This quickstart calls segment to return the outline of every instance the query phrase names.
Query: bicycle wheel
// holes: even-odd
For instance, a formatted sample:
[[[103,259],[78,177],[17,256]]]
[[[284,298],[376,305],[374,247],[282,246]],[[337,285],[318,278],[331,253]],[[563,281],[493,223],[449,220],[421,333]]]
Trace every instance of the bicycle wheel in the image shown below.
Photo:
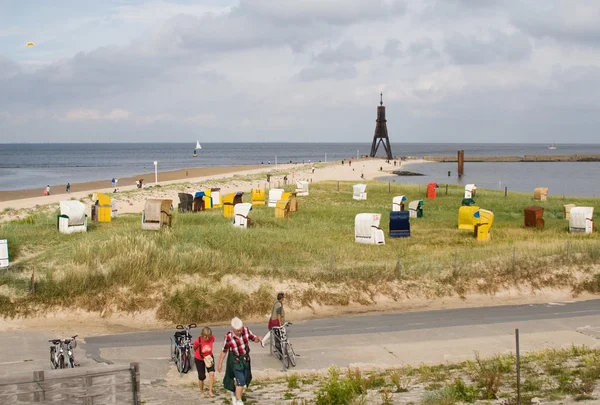
[[[183,372],[183,353],[180,349],[179,351],[177,361],[177,368],[180,375],[180,377]]]
[[[60,369],[64,369],[65,368],[65,364],[64,357],[61,353],[61,355],[59,355],[59,367]]]
[[[183,365],[183,373],[188,373],[191,368],[190,357],[189,353],[187,351],[185,354],[184,352]]]
[[[282,349],[281,358],[284,369],[288,369],[289,367],[289,363],[288,348],[287,343],[282,342],[281,345],[281,351]]]
[[[68,360],[68,368],[74,368],[74,362],[72,357],[69,357]]]
[[[289,362],[292,367],[295,367],[296,365],[296,356],[291,343],[289,343],[286,345],[288,354]]]

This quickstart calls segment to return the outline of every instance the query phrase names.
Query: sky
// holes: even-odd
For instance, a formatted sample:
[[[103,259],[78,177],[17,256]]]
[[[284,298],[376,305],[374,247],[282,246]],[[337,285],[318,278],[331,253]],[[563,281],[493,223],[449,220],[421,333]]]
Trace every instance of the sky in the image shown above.
[[[600,0],[204,0],[200,1],[76,0],[0,0],[0,142],[271,142],[371,142],[375,128],[376,110],[382,92],[387,111],[387,126],[391,142],[449,142],[600,143]],[[24,46],[29,41],[36,42],[34,47]]]

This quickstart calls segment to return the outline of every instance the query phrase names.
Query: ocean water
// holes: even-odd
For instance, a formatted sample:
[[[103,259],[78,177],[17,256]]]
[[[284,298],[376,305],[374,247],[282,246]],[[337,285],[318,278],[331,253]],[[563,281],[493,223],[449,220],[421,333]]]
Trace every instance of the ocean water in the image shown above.
[[[0,190],[13,190],[43,187],[47,184],[75,183],[131,176],[153,171],[153,162],[157,160],[159,171],[168,171],[187,168],[241,165],[271,164],[289,162],[328,161],[354,158],[358,154],[368,154],[372,145],[367,143],[204,143],[196,158],[192,156],[195,143],[162,143],[56,144],[0,144]],[[515,191],[529,191],[534,185],[551,187],[550,192],[564,192],[569,195],[591,196],[600,194],[600,186],[596,175],[599,171],[599,163],[562,163],[465,163],[465,175],[460,182],[475,183],[484,187],[496,187],[500,183]],[[526,154],[600,154],[600,144],[557,144],[557,150],[549,150],[544,144],[451,144],[392,143],[393,155],[400,156],[422,157],[429,155],[455,155],[457,150],[464,149],[466,156],[522,156]],[[447,176],[447,170],[456,171],[456,164],[435,163],[411,168],[426,173],[427,177],[394,178],[399,182],[413,183],[434,181],[459,183],[459,179]],[[384,153],[381,146],[378,152]]]

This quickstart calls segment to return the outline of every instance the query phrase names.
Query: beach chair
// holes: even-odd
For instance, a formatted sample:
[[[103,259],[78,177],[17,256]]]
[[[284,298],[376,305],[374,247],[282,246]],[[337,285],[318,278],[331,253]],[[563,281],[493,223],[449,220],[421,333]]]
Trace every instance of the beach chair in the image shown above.
[[[524,209],[524,226],[527,227],[544,228],[544,221],[543,217],[544,209],[543,207],[531,206]]]
[[[410,218],[419,218],[423,217],[423,200],[415,200],[410,202],[408,207],[409,209],[409,214]]]
[[[0,239],[0,268],[5,268],[9,267],[9,258],[8,247],[8,243],[7,239]]]
[[[570,209],[569,224],[569,233],[592,233],[594,228],[593,217],[594,207],[574,207]]]
[[[252,210],[252,203],[241,203],[234,206],[234,216],[233,225],[238,228],[246,229],[250,224],[252,220],[248,217],[250,210]]]
[[[95,193],[91,196],[94,203],[91,210],[92,217],[92,221],[97,222],[111,222],[112,214],[111,196],[103,193]]]
[[[389,236],[394,238],[403,237],[410,237],[410,216],[408,211],[393,211],[390,213],[389,228]]]
[[[290,206],[290,200],[288,199],[282,199],[278,201],[277,201],[275,209],[275,218],[289,218]]]
[[[477,240],[488,241],[491,237],[490,230],[493,223],[494,217],[493,212],[484,209],[480,209],[475,215],[478,220],[474,227],[474,236]]]
[[[297,212],[298,210],[297,193],[298,192],[290,192],[286,194],[289,194],[290,205],[289,210],[291,212]]]
[[[182,213],[187,212],[191,212],[193,208],[194,198],[195,197],[191,194],[185,193],[178,193],[178,196],[180,201],[178,205],[178,212]]]
[[[308,196],[309,194],[309,182],[300,180],[301,181],[296,181],[296,190],[297,196]]]
[[[211,207],[214,208],[221,208],[222,206],[222,202],[220,192],[221,188],[211,188],[211,195],[210,193],[211,199]]]
[[[264,205],[265,205],[265,190],[261,188],[256,189],[254,187],[251,191],[251,202],[253,206]]]
[[[393,197],[392,206],[392,212],[403,211],[404,211],[404,201],[408,200],[404,197],[406,196],[403,195],[399,196]]]
[[[381,214],[369,213],[356,214],[355,221],[355,242],[367,244],[385,244],[384,235],[383,231],[379,227],[381,216]]]
[[[147,230],[159,230],[163,227],[170,227],[172,217],[170,210],[173,201],[169,199],[147,199],[145,205],[142,215],[142,229]]]
[[[244,202],[242,200],[244,192],[233,192],[235,193],[230,193],[224,196],[223,201],[223,214],[225,218],[233,218],[234,214],[234,205]]]
[[[367,200],[367,194],[366,189],[367,185],[365,184],[357,184],[353,186],[353,199],[356,200]]]
[[[57,225],[60,233],[68,234],[80,232],[87,232],[87,223],[86,206],[79,201],[73,200],[67,200],[65,201],[60,201],[60,213],[57,219]]]
[[[464,198],[471,198],[475,197],[477,188],[475,184],[467,184],[465,187]]]
[[[269,192],[268,207],[269,207],[275,208],[278,200],[279,201],[280,200],[282,195],[285,191],[284,189],[270,189]]]
[[[480,215],[478,214],[479,210],[479,206],[460,206],[458,213],[458,229],[463,230],[474,231],[475,224],[479,223]]]
[[[547,200],[548,188],[541,187],[539,188],[535,188],[534,190],[534,194],[533,198],[534,200],[545,201]]]
[[[564,206],[563,204],[563,209],[564,219],[569,220],[570,218],[570,212],[572,208],[576,207],[576,205],[574,204],[565,204]]]
[[[435,199],[436,197],[436,189],[439,188],[438,184],[435,182],[429,182],[427,186],[427,198],[430,199]]]
[[[206,200],[210,201],[210,197],[207,197],[204,191],[197,191],[193,194],[192,207],[192,212],[204,211],[206,208]]]

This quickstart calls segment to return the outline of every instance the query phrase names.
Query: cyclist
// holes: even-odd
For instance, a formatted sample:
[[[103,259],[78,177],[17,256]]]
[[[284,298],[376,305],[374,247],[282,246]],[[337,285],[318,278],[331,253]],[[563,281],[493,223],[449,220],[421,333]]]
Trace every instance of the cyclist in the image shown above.
[[[232,391],[232,403],[235,405],[243,405],[242,396],[245,388],[249,385],[252,378],[249,351],[250,353],[249,341],[260,342],[262,338],[253,334],[248,328],[244,326],[241,319],[234,317],[231,322],[232,329],[225,336],[222,351],[219,358],[218,370],[221,374],[224,359],[227,353],[227,361],[226,370],[223,381],[224,386],[227,390]]]

